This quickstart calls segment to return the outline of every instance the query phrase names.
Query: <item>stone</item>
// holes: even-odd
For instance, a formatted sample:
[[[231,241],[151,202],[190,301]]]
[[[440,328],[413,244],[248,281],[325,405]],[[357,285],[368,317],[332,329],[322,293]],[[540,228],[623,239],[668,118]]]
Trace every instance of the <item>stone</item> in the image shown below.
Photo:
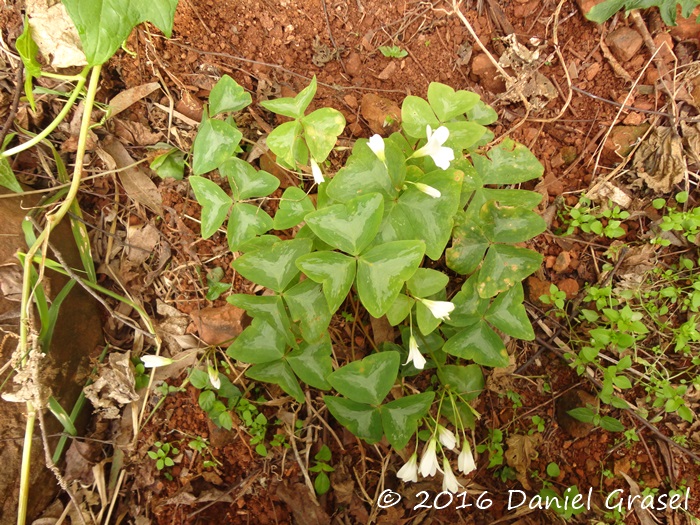
[[[471,76],[485,89],[493,93],[501,93],[505,92],[506,88],[505,82],[495,66],[487,55],[483,53],[479,53],[474,56],[471,63]]]
[[[387,136],[400,129],[401,119],[401,111],[398,105],[391,100],[371,93],[363,95],[361,103],[361,114],[367,123],[372,132],[383,136]]]
[[[232,340],[236,337],[250,324],[250,320],[244,310],[231,304],[227,304],[220,307],[209,307],[192,313],[191,317],[197,329],[200,338],[208,345],[213,345],[230,344]]]
[[[569,267],[571,262],[571,255],[566,251],[562,251],[556,258],[553,266],[553,270],[558,273],[562,273],[566,271]]]
[[[353,51],[348,57],[345,62],[345,66],[347,73],[353,77],[358,77],[362,72],[362,64],[361,59],[359,54]]]
[[[603,147],[603,156],[604,160],[615,163],[628,156],[637,142],[646,132],[649,127],[648,122],[637,126],[632,126],[620,125],[614,126],[610,134]]]
[[[542,301],[540,301],[540,297],[544,295],[549,295],[550,283],[542,280],[535,276],[531,276],[526,279],[526,284],[529,301],[534,304],[543,305]]]
[[[578,293],[580,288],[578,282],[571,278],[567,278],[558,283],[558,288],[566,293],[566,298],[570,300],[575,298]]]
[[[606,41],[616,58],[622,62],[627,62],[633,58],[639,51],[643,44],[643,38],[638,32],[628,27],[624,26],[613,31],[607,36]]]

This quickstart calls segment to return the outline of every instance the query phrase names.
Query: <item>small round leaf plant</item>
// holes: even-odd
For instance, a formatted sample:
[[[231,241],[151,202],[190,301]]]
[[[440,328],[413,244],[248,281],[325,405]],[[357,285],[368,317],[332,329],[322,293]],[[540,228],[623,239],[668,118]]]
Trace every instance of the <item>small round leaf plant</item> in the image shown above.
[[[250,97],[227,76],[212,91],[212,102],[193,146],[191,186],[201,208],[202,237],[210,237],[225,224],[229,249],[239,254],[231,265],[243,277],[270,290],[265,296],[234,294],[227,297],[228,302],[246,310],[253,321],[226,350],[231,358],[250,365],[245,375],[254,380],[276,384],[299,403],[305,402],[302,384],[327,392],[322,398],[331,414],[356,436],[372,444],[384,438],[397,450],[404,449],[415,435],[415,451],[397,475],[406,482],[443,472],[445,490],[460,489],[449,463],[453,458],[463,474],[476,468],[468,437],[479,415],[470,404],[484,388],[483,367],[506,367],[509,363],[504,338],[535,339],[523,303],[522,281],[539,267],[543,257],[522,245],[545,230],[545,222],[534,211],[542,195],[510,187],[542,176],[543,167],[526,147],[507,139],[492,148],[485,148],[494,135],[485,127],[496,120],[496,113],[474,93],[456,90],[439,83],[430,84],[427,99],[409,95],[402,104],[402,132],[357,140],[344,166],[336,174],[323,173],[323,167],[346,123],[341,113],[328,107],[306,112],[316,92],[316,79],[295,97],[261,102],[263,108],[290,119],[268,134],[267,144],[281,166],[298,173],[305,185],[285,189],[274,218],[263,210],[260,203],[279,187],[279,179],[239,158],[241,136],[230,113],[250,104]],[[400,332],[400,344],[387,341],[365,356],[334,367],[333,344],[328,327],[349,296],[360,302],[371,317],[385,317]],[[420,392],[410,382],[418,374],[431,374],[430,387]],[[228,192],[204,175],[215,170],[228,182]],[[284,240],[267,232],[292,228],[293,238]],[[455,294],[450,279],[463,284]],[[426,441],[418,459],[419,441]],[[308,196],[316,189],[315,201]]]

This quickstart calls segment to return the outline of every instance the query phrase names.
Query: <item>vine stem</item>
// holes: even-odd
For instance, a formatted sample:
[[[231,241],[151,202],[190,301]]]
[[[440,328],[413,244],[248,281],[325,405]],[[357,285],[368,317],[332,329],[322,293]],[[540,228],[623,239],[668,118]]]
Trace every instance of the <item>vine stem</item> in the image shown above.
[[[76,101],[87,79],[88,67],[85,67],[82,72],[71,79],[78,81],[68,100],[60,112],[52,122],[37,135],[30,140],[15,147],[0,153],[0,157],[9,157],[26,150],[38,144],[44,139],[64,120]],[[42,76],[52,76],[43,72]]]
[[[80,186],[89,128],[101,71],[101,65],[97,65],[91,70],[89,86],[85,100],[72,180],[67,195],[60,207],[46,216],[46,225],[40,234],[25,255],[23,267],[23,279],[20,318],[20,338],[18,348],[19,354],[22,358],[22,365],[26,365],[28,355],[30,312],[31,280],[34,258],[39,249],[47,247],[50,234],[67,213],[78,192]],[[23,449],[17,520],[17,525],[24,525],[27,517],[31,461],[31,452],[37,408],[31,400],[26,402],[27,410],[27,419]],[[82,71],[83,79],[79,83],[70,99],[74,101],[86,80],[88,68]],[[60,115],[65,117],[72,104],[70,100]],[[52,124],[58,125],[57,118]]]

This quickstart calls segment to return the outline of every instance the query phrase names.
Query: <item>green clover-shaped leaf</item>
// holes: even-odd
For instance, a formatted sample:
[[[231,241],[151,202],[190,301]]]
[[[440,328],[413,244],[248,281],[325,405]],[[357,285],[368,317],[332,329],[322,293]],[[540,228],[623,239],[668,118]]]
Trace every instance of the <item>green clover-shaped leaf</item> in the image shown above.
[[[353,401],[373,405],[380,405],[390,390],[397,378],[400,361],[400,353],[393,351],[388,351],[370,355],[361,360],[352,362],[331,373],[327,378],[330,385],[338,392]]]

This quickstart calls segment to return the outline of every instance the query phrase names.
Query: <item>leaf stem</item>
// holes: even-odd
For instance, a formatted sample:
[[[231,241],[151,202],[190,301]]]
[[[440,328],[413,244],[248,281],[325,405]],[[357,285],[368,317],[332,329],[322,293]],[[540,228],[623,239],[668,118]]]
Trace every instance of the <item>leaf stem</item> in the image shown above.
[[[88,67],[85,67],[79,75],[75,76],[77,83],[68,100],[61,111],[51,123],[37,135],[30,140],[15,147],[0,153],[0,157],[9,157],[26,150],[36,145],[44,139],[64,120],[76,101],[87,79]]]
[[[50,234],[66,214],[77,195],[80,185],[90,122],[101,71],[101,65],[97,65],[92,70],[84,107],[76,154],[75,165],[72,181],[65,199],[59,209],[46,215],[46,225],[40,234],[29,249],[24,260],[20,318],[20,338],[18,348],[19,355],[23,356],[21,366],[25,365],[29,354],[28,349],[30,314],[31,306],[30,301],[33,264],[35,255],[41,248],[47,248]],[[32,401],[27,401],[27,411],[28,417],[26,426],[22,460],[17,520],[17,525],[24,525],[26,521],[30,479],[31,455],[34,425],[36,418],[36,409]],[[71,106],[85,82],[85,78],[75,89],[66,107]],[[54,128],[58,125],[58,117],[52,124],[53,128],[45,130],[35,138],[44,137]],[[67,113],[65,106],[59,117],[64,118]],[[87,78],[88,68],[84,68],[83,73]]]

